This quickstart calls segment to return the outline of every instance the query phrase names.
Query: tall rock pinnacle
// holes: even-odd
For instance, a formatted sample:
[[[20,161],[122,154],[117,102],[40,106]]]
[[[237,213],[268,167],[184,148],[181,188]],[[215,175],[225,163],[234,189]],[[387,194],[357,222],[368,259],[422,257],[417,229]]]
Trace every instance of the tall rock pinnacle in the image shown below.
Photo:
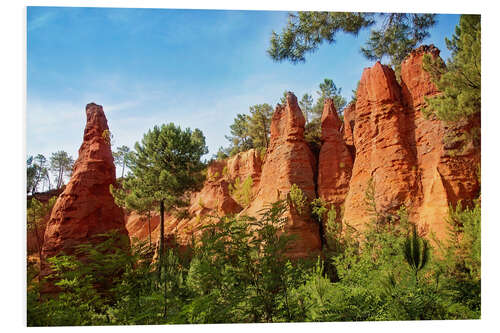
[[[304,138],[305,119],[294,94],[289,92],[287,96],[287,102],[285,106],[278,105],[273,115],[271,125],[270,142],[263,167],[259,185],[255,199],[242,214],[257,216],[261,210],[271,203],[277,200],[286,198],[293,184],[297,185],[309,200],[315,199],[314,171],[316,163],[315,158]],[[287,253],[290,257],[304,257],[321,250],[321,241],[318,226],[312,220],[309,213],[300,214],[292,209],[287,212],[288,223],[284,227],[287,232],[298,236],[294,244]]]
[[[333,204],[339,209],[338,216],[340,216],[340,207],[344,202],[349,186],[353,164],[352,157],[344,141],[341,131],[342,123],[335,108],[333,100],[329,98],[325,100],[324,108],[321,120],[321,127],[322,131],[321,140],[322,143],[319,155],[318,174],[318,196],[328,203]]]
[[[115,170],[109,138],[109,131],[105,115],[102,106],[91,103],[86,106],[86,115],[87,121],[84,133],[83,142],[79,150],[79,156],[74,166],[73,173],[69,182],[65,189],[58,198],[51,215],[46,228],[42,254],[45,259],[63,252],[73,255],[76,245],[91,242],[93,236],[115,230],[128,236],[124,223],[124,218],[122,209],[116,205],[109,189],[110,184],[115,184],[116,180]]]

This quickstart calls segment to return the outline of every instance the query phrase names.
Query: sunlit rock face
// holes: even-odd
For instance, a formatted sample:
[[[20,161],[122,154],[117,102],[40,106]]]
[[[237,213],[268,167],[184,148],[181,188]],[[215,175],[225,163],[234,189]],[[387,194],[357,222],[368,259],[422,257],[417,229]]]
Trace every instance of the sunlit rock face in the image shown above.
[[[344,140],[349,146],[352,142],[355,153],[353,169],[344,211],[344,222],[362,229],[364,224],[372,218],[364,199],[369,179],[374,183],[376,207],[381,214],[392,213],[403,205],[407,208],[412,221],[417,223],[423,231],[432,232],[439,240],[447,237],[447,218],[449,206],[454,205],[459,201],[468,203],[479,194],[479,182],[476,175],[480,161],[480,147],[470,142],[463,142],[462,148],[458,150],[445,142],[445,136],[458,137],[480,123],[475,119],[451,125],[435,119],[426,119],[422,113],[426,97],[431,97],[440,93],[423,67],[423,58],[426,53],[434,58],[439,57],[439,50],[432,45],[420,47],[414,51],[402,62],[400,84],[396,80],[394,73],[391,69],[378,63],[364,71],[358,91],[356,103],[346,111],[344,119]]]
[[[74,254],[76,245],[93,241],[96,235],[114,231],[128,236],[124,221],[124,215],[122,209],[116,205],[113,197],[110,192],[110,185],[116,183],[115,168],[110,144],[107,138],[108,128],[107,121],[102,106],[92,103],[87,105],[86,110],[87,120],[82,144],[79,150],[79,156],[74,166],[73,173],[69,182],[56,201],[46,228],[42,254],[44,259],[61,253]]]
[[[315,179],[316,160],[304,138],[305,119],[294,94],[288,92],[286,104],[277,106],[272,118],[270,136],[270,141],[262,171],[255,199],[243,213],[253,216],[258,216],[260,210],[275,201],[286,198],[293,184],[297,185],[309,200],[316,198]],[[312,220],[309,212],[300,214],[293,208],[287,212],[288,221],[283,230],[297,236],[297,239],[287,254],[292,257],[304,257],[318,252],[321,248],[321,242],[318,225]]]
[[[340,218],[341,208],[344,203],[349,187],[353,164],[353,159],[350,151],[345,143],[342,131],[343,124],[338,115],[332,99],[326,99],[321,120],[321,130],[322,128],[321,143],[322,143],[319,155],[318,171],[317,186],[318,196],[330,205],[334,205]]]
[[[337,210],[338,222],[362,230],[374,217],[365,201],[369,183],[373,184],[375,206],[381,216],[395,214],[402,206],[406,207],[411,221],[417,223],[422,232],[432,232],[439,240],[447,237],[446,222],[449,206],[461,201],[468,205],[479,193],[479,182],[476,175],[480,161],[480,146],[466,141],[451,144],[445,140],[446,136],[459,137],[475,126],[479,126],[480,119],[476,118],[451,125],[435,119],[426,119],[422,113],[426,98],[440,93],[423,67],[423,57],[427,54],[435,58],[439,57],[439,50],[431,45],[417,48],[403,61],[399,81],[392,69],[377,62],[374,66],[363,71],[355,102],[350,103],[343,111],[343,121],[339,116],[332,99],[326,99],[321,121],[322,125],[321,142],[318,158],[314,155],[304,139],[305,119],[294,94],[288,93],[285,105],[277,105],[271,121],[270,142],[265,155],[253,149],[221,161],[213,161],[209,167],[203,190],[190,196],[189,217],[183,218],[167,215],[165,236],[170,239],[175,237],[181,244],[187,245],[193,236],[197,235],[203,225],[214,222],[213,217],[226,214],[258,216],[263,208],[275,201],[288,198],[293,184],[297,185],[309,200],[319,197]],[[286,212],[288,220],[284,230],[298,236],[297,240],[287,253],[291,257],[303,257],[318,253],[321,248],[321,237],[318,224],[313,221],[309,212],[300,214],[292,207]],[[133,213],[127,218],[127,228],[131,235],[145,240],[151,228],[154,242],[159,238],[158,215],[153,216],[150,229],[144,218]],[[230,188],[237,179],[242,180],[252,178],[251,199],[248,205],[239,204]]]

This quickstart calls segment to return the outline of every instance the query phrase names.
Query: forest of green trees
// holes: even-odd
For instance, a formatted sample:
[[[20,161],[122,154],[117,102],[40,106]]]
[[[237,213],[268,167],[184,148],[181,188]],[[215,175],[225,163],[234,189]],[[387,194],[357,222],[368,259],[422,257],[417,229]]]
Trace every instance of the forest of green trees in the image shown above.
[[[419,233],[403,205],[396,214],[380,216],[375,212],[363,231],[338,226],[337,211],[330,209],[320,200],[306,201],[299,188],[294,186],[290,199],[269,204],[260,218],[230,215],[219,217],[217,222],[206,226],[200,239],[193,239],[190,246],[166,246],[162,231],[158,258],[153,258],[154,246],[151,242],[134,242],[131,251],[119,246],[121,236],[114,233],[104,234],[106,241],[79,245],[77,254],[87,257],[88,263],[82,263],[76,257],[63,254],[47,259],[53,273],[49,280],[61,290],[56,296],[40,293],[46,281],[37,279],[41,266],[28,263],[27,318],[28,326],[171,324],[331,321],[427,320],[432,319],[476,319],[481,317],[481,197],[476,197],[473,205],[450,207],[448,220],[449,236],[446,242]],[[204,179],[202,156],[208,153],[203,133],[168,124],[153,127],[132,150],[122,145],[114,154],[121,178],[119,186],[110,190],[120,206],[146,214],[159,210],[163,229],[165,212],[185,213],[186,194],[199,189]],[[453,37],[445,42],[453,55],[446,64],[425,60],[425,67],[443,94],[428,100],[426,115],[447,122],[462,121],[481,113],[481,37],[480,15],[462,15]],[[290,16],[288,24],[281,34],[273,33],[268,54],[277,61],[305,62],[305,54],[316,49],[323,41],[333,44],[336,32],[357,33],[360,29],[373,26],[376,14],[352,13],[301,12]],[[381,14],[383,24],[372,30],[363,53],[372,60],[387,57],[395,70],[405,54],[428,36],[427,29],[434,24],[434,15]],[[249,114],[238,114],[230,128],[229,147],[220,149],[216,157],[224,158],[252,148],[265,151],[269,143],[269,131],[272,107],[265,103],[249,107]],[[295,238],[282,231],[284,213],[290,205],[297,207],[323,227],[324,242],[321,256],[291,260],[285,254]],[[323,98],[332,97],[340,114],[347,103],[332,80],[326,79],[319,86],[316,102],[306,93],[299,102],[307,120],[306,137],[309,142],[318,142]],[[52,155],[49,166],[42,154],[28,160],[28,194],[44,189],[50,169],[54,174],[58,189],[74,160],[63,151]],[[28,211],[28,228],[34,228],[54,202],[42,204],[32,199]],[[369,186],[365,199],[369,207],[373,205],[374,199]]]
[[[328,228],[324,256],[292,261],[283,254],[294,239],[278,232],[284,222],[282,215],[288,202],[276,202],[269,207],[260,219],[230,216],[221,217],[219,222],[206,227],[203,237],[188,248],[169,248],[162,259],[152,263],[150,244],[138,243],[133,247],[132,254],[117,247],[117,235],[110,234],[108,240],[96,246],[81,245],[79,251],[89,258],[92,264],[83,264],[74,257],[62,255],[50,259],[54,278],[61,291],[57,297],[40,301],[40,285],[35,279],[31,280],[28,290],[28,322],[29,326],[219,323],[334,321],[461,319],[479,318],[481,309],[480,208],[479,201],[474,208],[455,208],[450,215],[450,241],[434,247],[413,231],[404,207],[395,215],[373,224],[363,233],[352,231],[341,234],[333,228]],[[36,274],[34,266],[27,274]]]

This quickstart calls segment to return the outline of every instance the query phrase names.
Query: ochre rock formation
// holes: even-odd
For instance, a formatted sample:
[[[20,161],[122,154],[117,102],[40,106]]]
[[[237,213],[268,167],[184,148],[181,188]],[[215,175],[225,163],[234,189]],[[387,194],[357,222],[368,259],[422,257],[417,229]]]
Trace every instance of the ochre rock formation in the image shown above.
[[[473,127],[479,127],[480,120],[476,118],[453,124],[448,124],[436,119],[426,119],[422,113],[426,98],[440,93],[432,82],[430,75],[423,68],[423,58],[426,53],[435,58],[439,56],[439,50],[432,45],[421,47],[413,51],[403,62],[401,68],[401,86],[397,82],[391,69],[378,63],[374,67],[365,69],[358,90],[356,103],[345,111],[344,122],[344,139],[348,147],[353,141],[355,154],[354,164],[348,193],[346,198],[343,222],[362,229],[363,224],[371,220],[373,216],[365,202],[365,195],[370,178],[372,180],[377,212],[382,215],[393,213],[402,205],[406,206],[410,214],[410,220],[419,224],[421,230],[431,231],[439,240],[446,237],[446,221],[449,205],[455,205],[459,200],[469,204],[479,193],[479,184],[476,174],[480,160],[480,149],[478,144],[466,139]],[[451,143],[447,142],[447,138],[454,138]]]
[[[287,93],[287,102],[285,106],[278,105],[273,115],[271,125],[270,141],[255,198],[248,208],[241,213],[251,216],[258,216],[260,211],[268,205],[280,199],[286,198],[293,184],[297,185],[309,200],[315,199],[316,195],[314,179],[316,166],[315,158],[304,139],[304,133],[305,119],[295,96],[291,93]],[[288,221],[284,228],[287,232],[299,236],[288,253],[292,257],[304,257],[315,253],[321,249],[321,243],[318,226],[312,220],[309,213],[300,214],[294,209],[290,209],[287,214]]]
[[[340,206],[343,205],[349,186],[353,164],[353,159],[344,141],[341,129],[343,125],[336,111],[333,100],[328,98],[325,101],[321,122],[322,135],[321,136],[321,147],[319,155],[317,186],[318,196],[329,204],[334,204],[340,214]]]
[[[372,68],[365,68],[358,89],[354,121],[353,138],[356,153],[352,172],[351,181],[345,203],[344,221],[357,229],[362,229],[372,216],[365,201],[365,196],[370,182],[373,184],[377,211],[386,212],[394,212],[402,205],[409,205],[415,196],[416,182],[415,160],[408,141],[408,133],[409,127],[401,100],[401,90],[394,73],[390,68],[377,62]]]
[[[373,221],[374,213],[366,201],[367,190],[373,190],[377,216],[382,219],[395,212],[403,205],[407,208],[411,222],[416,222],[421,230],[432,232],[440,239],[446,238],[446,221],[449,205],[455,205],[460,201],[469,204],[479,195],[479,182],[476,174],[480,164],[480,143],[478,138],[471,140],[473,128],[480,128],[480,117],[450,124],[432,118],[426,119],[422,113],[426,98],[440,94],[422,65],[424,55],[428,54],[437,59],[440,51],[431,45],[417,48],[403,61],[399,83],[392,69],[377,62],[373,67],[364,69],[355,100],[344,109],[344,118],[342,124],[331,99],[326,99],[322,117],[321,146],[317,160],[304,138],[305,119],[293,93],[288,93],[286,105],[278,105],[272,117],[270,143],[264,158],[258,150],[245,151],[225,160],[213,161],[208,168],[206,180],[201,191],[191,194],[188,216],[183,218],[166,214],[165,235],[167,242],[175,238],[180,245],[187,246],[193,236],[198,236],[202,226],[217,221],[213,217],[229,214],[236,214],[258,217],[262,209],[279,199],[288,199],[293,184],[297,185],[309,200],[319,197],[343,212],[342,223],[360,230]],[[109,147],[105,146],[100,134],[108,127],[97,124],[90,126],[97,134],[85,137],[80,154],[88,157],[79,159],[72,180],[56,205],[46,235],[48,240],[44,254],[54,253],[87,237],[96,226],[81,223],[83,227],[71,227],[64,222],[67,216],[70,221],[83,219],[83,215],[94,216],[90,221],[97,221],[93,198],[98,197],[99,205],[109,205],[101,214],[120,216],[105,188],[114,180],[114,167],[109,162],[98,168],[90,156],[92,151],[99,151],[100,160],[112,161]],[[288,220],[284,230],[299,237],[287,253],[291,257],[302,257],[317,254],[321,248],[320,228],[312,219],[309,211],[300,213],[292,205],[286,213]],[[133,212],[127,215],[126,226],[130,236],[145,240],[152,234],[152,242],[156,244],[159,238],[159,216],[154,212],[149,226],[147,217]],[[231,189],[237,180],[241,182],[250,177],[252,181],[251,202],[247,204],[239,202]],[[88,181],[98,179],[100,184],[106,182],[107,186],[89,186]],[[87,177],[77,176],[85,170],[95,170]],[[90,148],[92,140],[99,143],[94,150]],[[87,161],[84,167],[80,159]]]
[[[122,209],[116,205],[109,189],[111,184],[116,184],[115,171],[110,143],[106,136],[109,131],[106,118],[101,106],[91,103],[86,106],[87,123],[85,128],[83,142],[79,150],[79,156],[74,165],[73,173],[69,182],[65,189],[58,198],[54,206],[46,229],[42,255],[45,259],[63,252],[69,254],[73,254],[76,245],[93,241],[93,236],[115,230],[121,234],[128,235],[124,223],[124,217]]]
[[[190,204],[187,210],[189,218],[178,218],[168,215],[166,216],[165,237],[169,239],[175,237],[177,242],[182,245],[187,245],[191,240],[191,236],[198,233],[201,227],[209,223],[215,222],[213,217],[239,213],[243,209],[230,194],[229,185],[234,183],[238,177],[242,181],[249,177],[253,180],[252,193],[256,190],[259,183],[262,166],[261,156],[256,150],[252,149],[238,154],[228,159],[212,161],[207,170],[207,178],[201,190],[193,194],[190,199]],[[126,226],[131,238],[136,238],[140,240],[147,240],[151,231],[153,244],[157,242],[160,234],[158,213],[153,213],[151,219],[151,230],[149,227],[147,216],[131,212],[126,219]]]
[[[262,171],[262,167],[263,163],[261,154],[255,149],[250,149],[250,150],[243,152],[237,154],[231,158],[227,159],[226,166],[227,174],[226,176],[230,182],[234,182],[238,177],[242,182],[249,177],[252,177],[253,191],[254,196],[260,182],[260,178]]]
[[[355,155],[354,150],[354,136],[353,138],[355,119],[355,111],[356,103],[352,102],[343,109],[344,125],[342,130],[344,142],[347,145],[351,152],[353,159]]]
[[[455,206],[460,199],[467,205],[478,194],[479,184],[476,173],[480,160],[480,150],[478,145],[474,146],[472,142],[459,142],[455,147],[445,143],[446,138],[456,138],[468,132],[473,125],[479,127],[478,119],[452,124],[448,124],[436,119],[426,119],[421,112],[425,104],[425,97],[430,97],[440,93],[437,88],[432,82],[430,75],[423,69],[423,56],[428,53],[434,59],[439,56],[440,51],[432,45],[425,45],[411,52],[409,56],[403,61],[401,68],[401,75],[403,99],[408,115],[408,122],[413,125],[410,135],[413,150],[416,156],[419,181],[418,195],[410,208],[411,217],[425,228],[429,228],[438,238],[442,239],[446,237],[447,229],[447,220],[449,205]]]
[[[125,214],[125,226],[128,232],[131,241],[137,240],[141,241],[145,241],[149,240],[149,236],[153,234],[154,230],[159,226],[160,222],[160,218],[158,213],[154,211],[151,212],[149,216],[145,214],[139,214],[133,211]],[[153,244],[154,240],[152,236],[151,240]]]

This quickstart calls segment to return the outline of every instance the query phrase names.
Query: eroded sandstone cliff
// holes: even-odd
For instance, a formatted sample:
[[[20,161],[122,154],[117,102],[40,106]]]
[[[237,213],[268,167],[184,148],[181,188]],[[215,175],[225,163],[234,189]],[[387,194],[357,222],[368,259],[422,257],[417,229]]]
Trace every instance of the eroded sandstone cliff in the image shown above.
[[[269,146],[265,154],[253,149],[221,161],[213,161],[208,167],[207,178],[201,191],[193,194],[185,217],[166,215],[165,234],[167,243],[174,238],[180,245],[188,245],[193,236],[197,236],[204,225],[215,222],[218,215],[237,214],[257,217],[263,208],[276,200],[287,199],[293,185],[298,186],[309,201],[319,197],[337,209],[338,222],[361,230],[375,217],[366,201],[366,191],[373,191],[376,213],[382,218],[394,213],[403,206],[407,208],[411,220],[417,223],[422,231],[432,232],[438,239],[446,238],[446,222],[449,206],[461,201],[467,204],[479,194],[478,170],[480,161],[480,141],[470,139],[472,129],[481,126],[479,117],[453,124],[448,124],[436,119],[423,117],[425,98],[440,94],[422,65],[424,54],[439,58],[439,50],[432,46],[422,46],[411,53],[402,64],[399,82],[392,69],[378,62],[363,72],[355,100],[345,108],[342,122],[331,99],[326,99],[322,117],[321,146],[317,160],[304,138],[305,119],[294,94],[288,93],[285,105],[277,105],[272,118]],[[115,170],[109,145],[101,135],[108,127],[101,107],[91,103],[87,107],[87,124],[84,139],[71,181],[55,205],[45,235],[44,256],[49,256],[88,240],[93,235],[115,229],[125,233],[122,210],[116,206],[109,192],[109,185],[115,182]],[[302,257],[318,253],[322,246],[319,226],[313,220],[309,211],[300,213],[292,206],[286,213],[288,220],[284,230],[298,237],[288,253],[290,257]],[[150,234],[154,245],[159,237],[159,215],[153,212],[151,218],[132,212],[125,216],[126,227],[131,239],[147,240]]]
[[[294,94],[288,93],[286,105],[278,105],[272,117],[270,142],[264,161],[255,149],[241,153],[227,160],[213,162],[208,171],[208,178],[203,189],[193,196],[189,210],[192,217],[188,219],[168,218],[167,237],[175,237],[185,242],[202,225],[207,222],[206,216],[229,213],[258,216],[260,210],[273,201],[286,198],[293,184],[297,185],[309,200],[319,197],[343,214],[341,223],[362,230],[377,215],[382,219],[394,213],[403,206],[407,208],[411,220],[417,223],[422,232],[432,232],[439,240],[446,237],[446,222],[449,206],[461,201],[468,203],[479,194],[479,182],[476,174],[480,164],[480,146],[467,138],[471,129],[479,126],[480,120],[474,119],[449,125],[437,119],[426,119],[422,114],[425,98],[440,94],[422,65],[424,54],[439,58],[439,50],[432,45],[419,47],[411,53],[402,64],[399,83],[393,70],[378,62],[373,67],[364,69],[357,92],[357,98],[344,109],[344,118],[342,123],[331,99],[326,99],[322,117],[321,147],[317,161],[304,139],[304,117]],[[294,258],[316,253],[322,248],[318,225],[313,222],[309,213],[300,214],[292,207],[287,213],[288,221],[285,230],[298,236],[298,240],[288,254]],[[237,178],[241,179],[252,178],[251,200],[248,205],[236,203],[234,192],[229,190]],[[145,235],[144,231],[134,231],[136,218],[128,219],[127,227],[132,235]],[[373,191],[376,212],[372,211],[366,200],[366,192]],[[158,239],[158,229],[154,233]]]
[[[344,223],[360,227],[372,217],[363,197],[370,179],[373,184],[377,210],[381,215],[393,213],[403,205],[409,210],[411,220],[417,223],[422,231],[432,232],[438,239],[446,238],[448,208],[460,201],[468,203],[479,193],[479,182],[476,174],[480,161],[480,147],[471,140],[466,140],[472,127],[479,127],[479,119],[473,119],[455,124],[448,124],[436,119],[427,119],[423,116],[422,109],[425,104],[425,97],[430,97],[440,93],[432,82],[430,76],[423,68],[423,56],[428,53],[431,57],[439,57],[439,50],[432,45],[421,47],[413,51],[403,62],[401,68],[401,85],[396,81],[394,73],[391,69],[378,63],[374,67],[365,69],[357,94],[357,102],[346,112],[344,137],[348,145],[352,140],[356,156],[345,205]],[[458,144],[455,138],[463,138]],[[447,142],[451,137],[454,144]]]

